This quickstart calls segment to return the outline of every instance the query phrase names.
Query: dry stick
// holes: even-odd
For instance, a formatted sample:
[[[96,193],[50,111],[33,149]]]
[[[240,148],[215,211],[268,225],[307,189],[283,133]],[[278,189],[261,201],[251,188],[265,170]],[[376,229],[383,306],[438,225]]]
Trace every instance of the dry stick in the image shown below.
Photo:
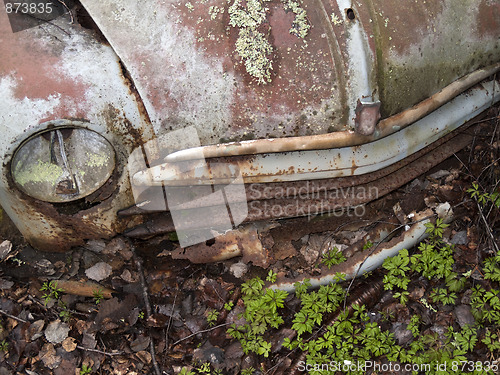
[[[67,5],[64,1],[65,0],[57,0],[59,3],[63,5],[63,6],[68,12],[70,16],[71,24],[74,24],[74,17],[71,11]]]
[[[497,254],[499,254],[499,248],[496,242],[493,234],[489,225],[487,221],[477,200],[476,199],[476,204],[478,208],[479,213],[481,218],[484,223],[487,232],[490,237],[494,247],[495,247],[496,253]]]
[[[178,288],[175,295],[173,303],[171,313],[167,327],[165,334],[165,347],[164,351],[166,351],[168,348],[168,333],[171,327],[171,325],[173,318],[176,301],[179,290]]]
[[[477,199],[475,199],[476,205],[477,205],[480,216],[486,228],[487,233],[489,236],[495,248],[497,255],[499,252],[499,248],[495,240],[494,236],[488,223],[484,215]],[[466,169],[471,177],[475,178],[469,169],[461,159],[455,154],[454,155],[459,161]]]
[[[147,318],[151,317],[151,306],[149,300],[147,288],[143,271],[141,261],[137,256],[135,250],[135,248],[130,241],[131,247],[136,265],[140,280],[142,288],[144,304],[145,304]],[[150,350],[151,358],[156,375],[162,375],[157,362],[155,354],[154,341],[150,333]]]
[[[172,344],[172,347],[183,341],[184,341],[198,334],[209,332],[216,329],[232,324],[230,323],[224,323],[219,325],[218,325],[211,328],[199,331],[180,339]]]
[[[0,310],[0,314],[4,315],[10,318],[23,323],[27,323],[27,321],[25,320],[12,315],[2,310]]]
[[[124,354],[123,352],[111,353],[105,352],[100,350],[87,348],[83,347],[84,346],[77,345],[77,348],[81,350],[88,351],[105,355],[110,356],[122,355]]]

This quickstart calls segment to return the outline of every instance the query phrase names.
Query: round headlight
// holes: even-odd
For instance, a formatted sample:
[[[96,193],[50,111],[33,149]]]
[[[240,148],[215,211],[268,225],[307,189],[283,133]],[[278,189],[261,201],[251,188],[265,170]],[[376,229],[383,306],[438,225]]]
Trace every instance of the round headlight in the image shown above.
[[[15,152],[11,165],[11,173],[14,181],[20,190],[34,198],[49,202],[69,202],[85,197],[99,189],[111,176],[115,167],[115,153],[111,144],[103,137],[97,133],[88,129],[71,127],[63,127],[49,130],[36,134],[21,145]]]

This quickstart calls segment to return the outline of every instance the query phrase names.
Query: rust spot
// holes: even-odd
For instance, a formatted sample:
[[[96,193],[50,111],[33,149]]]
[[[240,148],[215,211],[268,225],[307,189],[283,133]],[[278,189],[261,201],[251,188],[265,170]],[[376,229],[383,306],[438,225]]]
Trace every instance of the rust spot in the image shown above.
[[[362,135],[370,135],[374,133],[376,125],[378,121],[381,117],[380,110],[381,102],[366,103],[362,103],[358,98],[355,114],[355,128],[358,133]]]
[[[355,161],[353,158],[352,162],[351,171],[351,175],[354,175],[355,171],[358,167],[355,163]]]

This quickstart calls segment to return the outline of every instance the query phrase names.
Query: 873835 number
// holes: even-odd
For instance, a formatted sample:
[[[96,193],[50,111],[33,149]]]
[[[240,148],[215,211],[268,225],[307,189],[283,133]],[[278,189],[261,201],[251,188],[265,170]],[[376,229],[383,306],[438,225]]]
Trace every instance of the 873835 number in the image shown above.
[[[13,14],[11,13],[20,14],[18,13],[25,14],[51,14],[53,10],[52,2],[33,2],[29,3],[15,2],[13,3],[9,2],[5,4],[5,9],[7,14]]]

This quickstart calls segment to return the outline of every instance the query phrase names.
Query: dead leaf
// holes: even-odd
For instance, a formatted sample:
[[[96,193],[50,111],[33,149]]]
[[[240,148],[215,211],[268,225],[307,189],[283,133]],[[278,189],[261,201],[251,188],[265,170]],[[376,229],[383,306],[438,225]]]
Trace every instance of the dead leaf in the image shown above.
[[[148,364],[151,362],[152,358],[151,354],[149,352],[145,351],[140,351],[136,353],[136,355],[142,363]]]
[[[43,335],[42,330],[45,324],[43,320],[37,320],[30,325],[28,332],[31,341],[34,341]]]
[[[107,278],[111,275],[112,271],[112,267],[108,264],[104,262],[99,262],[85,271],[86,276],[90,279],[97,281],[99,281],[103,280]]]
[[[53,369],[57,368],[61,362],[62,358],[56,355],[56,351],[53,344],[49,343],[48,343],[44,345],[40,351],[39,356],[42,361],[47,368]]]
[[[69,328],[67,324],[58,319],[58,320],[50,323],[45,331],[45,336],[48,341],[53,344],[60,343],[68,337]]]
[[[68,337],[62,342],[62,346],[66,352],[71,352],[75,350],[77,346],[77,344],[74,338],[72,337]]]
[[[144,350],[149,346],[150,342],[150,338],[151,337],[147,336],[140,335],[130,344],[130,348],[135,352],[139,352]]]

